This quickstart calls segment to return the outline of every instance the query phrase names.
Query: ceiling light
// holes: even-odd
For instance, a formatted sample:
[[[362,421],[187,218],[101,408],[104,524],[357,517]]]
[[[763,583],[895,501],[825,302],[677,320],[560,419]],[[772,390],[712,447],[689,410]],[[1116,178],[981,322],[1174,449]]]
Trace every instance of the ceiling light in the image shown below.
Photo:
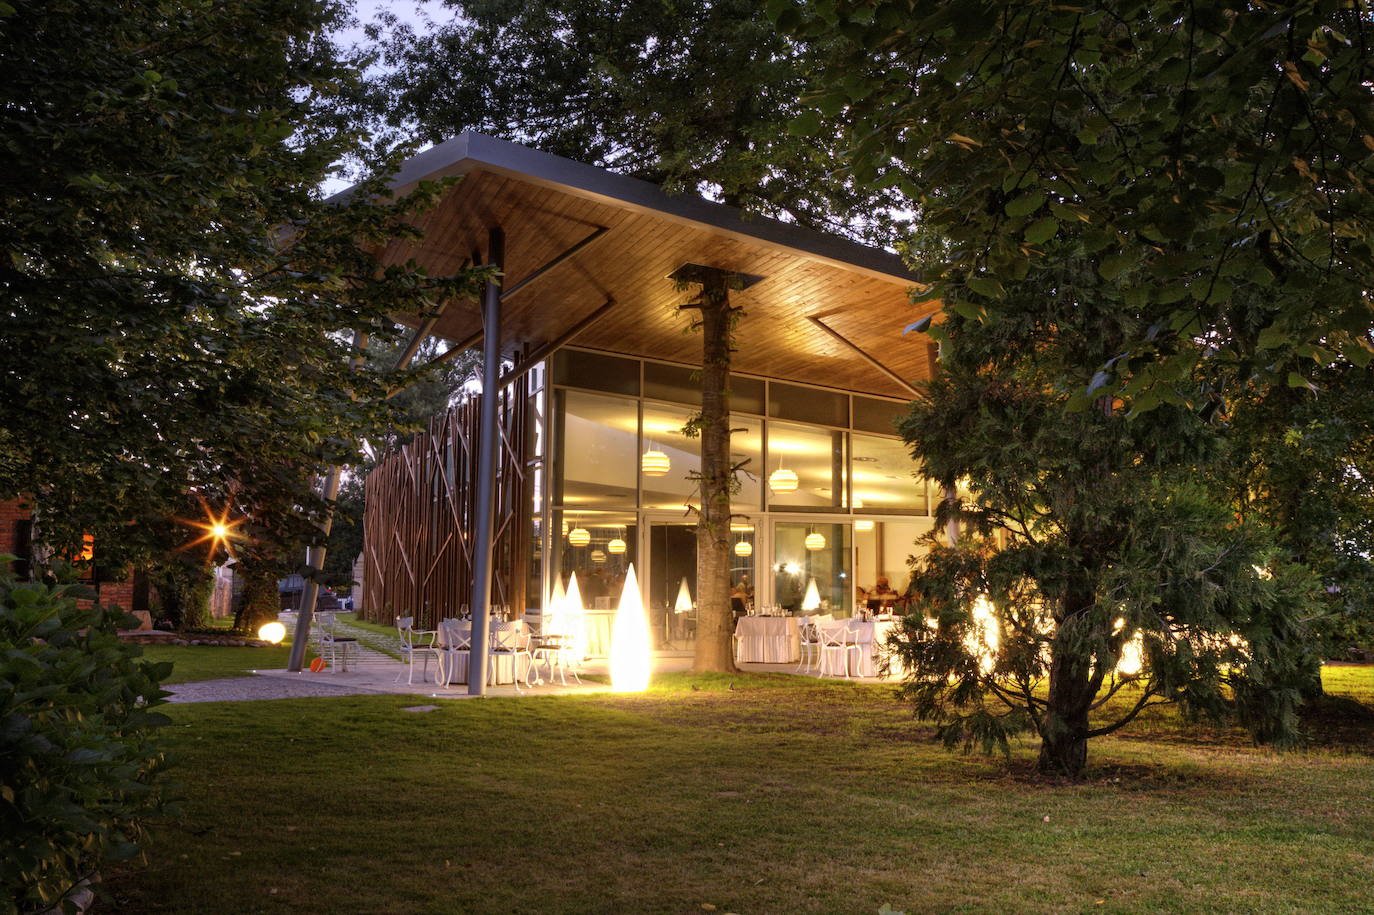
[[[769,476],[768,483],[770,491],[776,494],[793,493],[798,487],[799,480],[796,474],[792,471],[781,467]]]
[[[670,461],[667,455],[661,451],[650,449],[642,454],[641,469],[644,475],[656,477],[666,475],[670,470]]]
[[[824,536],[816,532],[811,532],[805,539],[804,544],[806,548],[811,551],[823,550],[826,546],[827,542]]]
[[[574,546],[580,547],[587,546],[590,541],[590,535],[588,531],[580,527],[572,529],[568,534],[568,542]]]

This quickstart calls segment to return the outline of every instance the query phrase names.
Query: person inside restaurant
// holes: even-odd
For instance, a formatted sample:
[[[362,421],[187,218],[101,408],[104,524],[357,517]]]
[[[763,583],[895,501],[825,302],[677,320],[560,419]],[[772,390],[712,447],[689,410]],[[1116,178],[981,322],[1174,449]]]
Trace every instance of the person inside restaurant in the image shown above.
[[[747,573],[742,573],[739,580],[733,586],[731,592],[731,603],[733,612],[736,618],[747,614],[752,604],[753,588]]]
[[[890,611],[900,596],[891,586],[888,577],[879,575],[873,587],[861,594],[861,598],[865,600],[867,609],[876,612],[885,610]]]

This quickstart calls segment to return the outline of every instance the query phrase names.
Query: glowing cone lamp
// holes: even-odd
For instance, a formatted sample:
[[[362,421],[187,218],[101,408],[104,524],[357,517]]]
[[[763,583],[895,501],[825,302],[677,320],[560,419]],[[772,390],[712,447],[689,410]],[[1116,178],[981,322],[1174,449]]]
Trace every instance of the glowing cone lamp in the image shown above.
[[[810,611],[819,609],[821,605],[820,595],[814,578],[810,578],[802,601],[801,608],[804,611]]]
[[[680,613],[691,611],[693,608],[693,604],[688,585],[687,579],[684,577],[681,581],[679,590],[674,607],[675,612]]]
[[[583,647],[585,643],[585,608],[574,571],[571,575],[561,609],[565,632],[569,639],[570,650],[573,656],[580,659],[584,656]]]
[[[612,631],[611,668],[612,689],[616,692],[641,692],[648,688],[651,658],[649,625],[642,602],[635,572],[632,563],[628,569]]]

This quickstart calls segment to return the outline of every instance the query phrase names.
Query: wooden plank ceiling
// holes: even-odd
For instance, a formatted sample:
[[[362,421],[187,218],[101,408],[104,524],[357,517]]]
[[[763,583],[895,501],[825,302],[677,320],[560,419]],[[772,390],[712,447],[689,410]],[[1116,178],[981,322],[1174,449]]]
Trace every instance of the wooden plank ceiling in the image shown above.
[[[929,376],[931,349],[923,335],[901,335],[902,328],[932,309],[910,305],[910,277],[859,266],[752,235],[751,228],[768,220],[744,221],[723,205],[714,225],[550,180],[469,160],[449,165],[436,173],[466,175],[435,208],[415,220],[426,232],[421,244],[393,244],[384,255],[390,264],[413,258],[433,275],[451,274],[475,254],[484,260],[489,226],[500,225],[506,236],[505,283],[509,287],[601,226],[610,231],[509,298],[503,304],[503,348],[508,355],[522,345],[536,346],[555,338],[612,297],[618,304],[573,341],[579,346],[694,365],[700,364],[701,338],[688,330],[692,313],[677,310],[691,295],[666,277],[687,262],[764,277],[731,297],[746,310],[737,328],[734,368],[741,372],[906,399],[911,393],[807,318],[816,317],[902,378],[914,383]],[[453,341],[465,340],[482,328],[476,302],[454,302],[447,307],[434,332]],[[413,327],[414,317],[399,316]]]

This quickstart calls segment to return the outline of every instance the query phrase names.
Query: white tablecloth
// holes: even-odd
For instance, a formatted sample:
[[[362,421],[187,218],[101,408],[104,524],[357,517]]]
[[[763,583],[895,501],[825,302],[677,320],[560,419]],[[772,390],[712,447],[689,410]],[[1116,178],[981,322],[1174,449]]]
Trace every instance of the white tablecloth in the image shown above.
[[[610,656],[615,611],[587,610],[584,614],[584,636],[583,647],[586,657],[601,658]]]
[[[738,661],[749,663],[796,663],[799,658],[799,630],[796,617],[756,617],[744,616],[737,621],[736,632],[738,639]]]
[[[858,634],[856,640],[859,644],[866,645],[867,649],[856,658],[854,653],[849,653],[850,676],[875,677],[879,675],[880,660],[887,653],[886,642],[888,635],[900,624],[895,620],[866,621],[858,620],[852,622]],[[891,658],[891,675],[900,675],[901,669],[896,659]]]
[[[488,654],[488,664],[495,673],[494,682],[498,685],[515,683],[515,676],[518,672],[520,680],[524,680],[529,666],[529,656],[523,655],[516,657],[508,653]],[[450,684],[467,684],[468,675],[469,651],[458,651],[446,656],[446,663],[452,664],[452,669],[448,671]]]

